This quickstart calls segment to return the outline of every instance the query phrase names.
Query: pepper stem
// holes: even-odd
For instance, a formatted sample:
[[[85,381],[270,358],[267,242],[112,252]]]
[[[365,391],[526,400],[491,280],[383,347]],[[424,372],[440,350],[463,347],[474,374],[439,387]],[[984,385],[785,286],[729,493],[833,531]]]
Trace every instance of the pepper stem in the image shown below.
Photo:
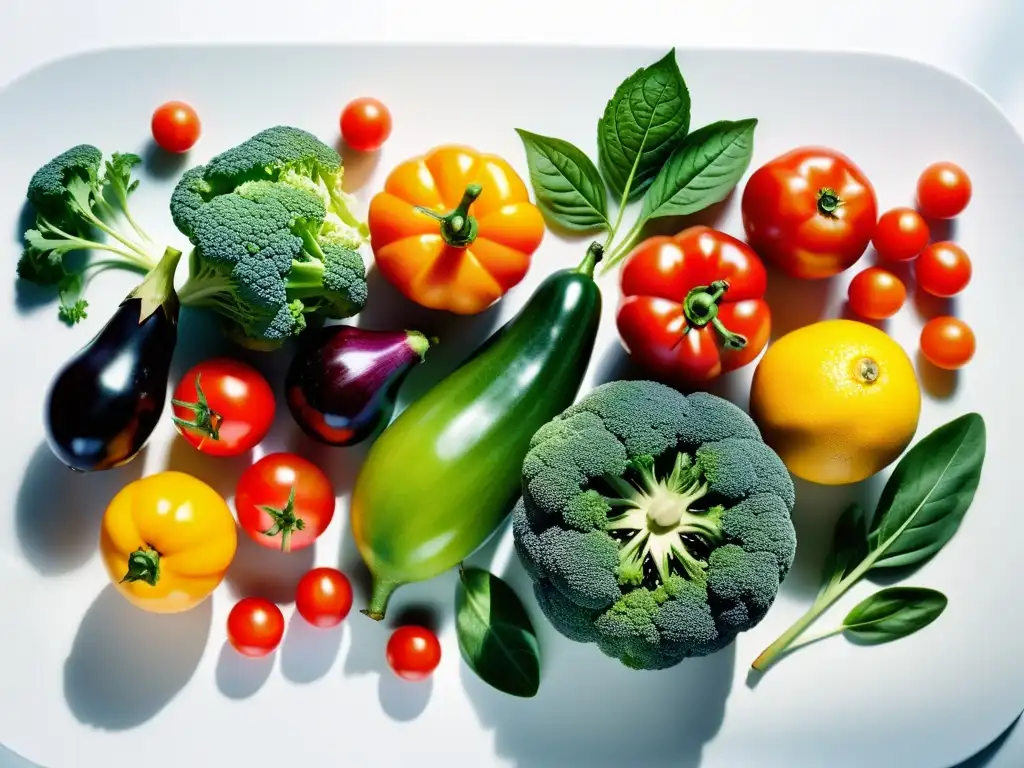
[[[821,188],[817,194],[817,206],[819,213],[828,218],[835,218],[837,209],[842,206],[844,202],[833,188]]]
[[[748,342],[745,336],[734,333],[725,327],[718,315],[719,309],[719,302],[725,294],[729,287],[728,281],[724,280],[713,281],[709,286],[697,286],[688,293],[683,303],[683,309],[689,328],[701,328],[709,324],[718,332],[722,339],[725,348],[732,350],[742,350]]]
[[[272,527],[260,533],[270,537],[281,534],[281,551],[286,552],[291,552],[291,536],[294,531],[304,530],[306,522],[295,514],[295,486],[293,485],[290,490],[289,496],[285,506],[280,509],[266,505],[262,505],[258,508],[274,520]]]
[[[478,184],[468,184],[462,198],[457,207],[448,214],[441,214],[423,207],[417,206],[417,210],[441,222],[440,232],[446,243],[451,246],[461,248],[468,247],[476,239],[479,229],[477,220],[469,214],[469,209],[482,192],[482,186]]]
[[[125,576],[121,579],[121,583],[143,581],[151,586],[155,586],[159,580],[160,570],[160,555],[156,550],[149,547],[140,548],[129,554],[128,563],[128,569]]]
[[[600,243],[595,241],[590,244],[587,250],[585,257],[577,267],[574,272],[590,277],[593,277],[596,265],[601,261],[604,255],[604,246]]]
[[[193,414],[192,421],[172,416],[172,421],[179,427],[197,432],[215,441],[219,440],[219,430],[224,418],[210,408],[206,397],[202,389],[200,379],[202,374],[197,374],[195,382],[196,396],[196,402],[191,402],[172,399],[172,405],[186,409]]]
[[[402,584],[399,582],[378,580],[374,578],[372,586],[371,597],[368,607],[360,611],[363,614],[376,621],[384,620],[388,603],[393,593]]]

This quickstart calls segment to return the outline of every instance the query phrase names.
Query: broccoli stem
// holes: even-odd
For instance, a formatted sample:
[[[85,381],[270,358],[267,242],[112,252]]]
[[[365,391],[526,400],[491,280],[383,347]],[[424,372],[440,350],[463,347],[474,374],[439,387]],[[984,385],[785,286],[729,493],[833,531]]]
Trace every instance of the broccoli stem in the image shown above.
[[[669,578],[673,557],[691,579],[702,579],[707,565],[692,554],[682,538],[685,534],[697,535],[710,542],[719,542],[723,537],[720,520],[724,510],[720,505],[703,512],[691,508],[709,492],[709,485],[689,455],[681,452],[676,455],[671,471],[663,478],[657,477],[654,458],[646,456],[634,458],[630,463],[635,473],[634,486],[621,477],[606,476],[605,480],[622,498],[604,498],[610,507],[627,507],[625,511],[608,519],[605,525],[607,531],[634,531],[633,535],[624,539],[620,546],[618,576],[622,584],[638,584],[644,579],[644,561],[649,557],[662,582]]]
[[[40,215],[37,222],[40,228],[40,234],[55,234],[61,239],[55,240],[44,237],[34,238],[29,243],[38,249],[46,251],[60,249],[64,251],[83,250],[99,250],[117,254],[127,261],[130,265],[140,271],[147,272],[155,266],[155,262],[147,255],[141,255],[133,250],[126,250],[110,244],[86,239],[68,233]]]

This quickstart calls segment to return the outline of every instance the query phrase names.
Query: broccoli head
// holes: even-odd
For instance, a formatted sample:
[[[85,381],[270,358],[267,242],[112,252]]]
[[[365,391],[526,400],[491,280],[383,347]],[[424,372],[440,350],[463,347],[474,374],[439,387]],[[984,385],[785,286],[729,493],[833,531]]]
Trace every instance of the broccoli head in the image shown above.
[[[795,498],[793,482],[781,459],[764,443],[754,422],[738,406],[708,393],[686,395],[648,380],[603,384],[537,432],[524,462],[522,496],[513,513],[513,534],[517,552],[534,581],[537,601],[555,628],[572,640],[595,643],[605,653],[636,669],[661,669],[722,649],[764,618],[795,558],[796,538],[791,519]]]
[[[92,145],[82,144],[73,147],[55,157],[37,170],[29,181],[26,197],[35,219],[33,227],[24,233],[25,246],[17,266],[18,278],[39,285],[55,287],[60,298],[59,316],[71,325],[86,317],[87,301],[82,297],[87,276],[102,269],[124,269],[145,273],[157,265],[163,249],[157,248],[132,216],[128,204],[129,195],[136,189],[138,182],[132,179],[132,170],[140,161],[138,155],[115,153],[105,161],[101,151]],[[104,251],[105,258],[93,262],[73,264],[66,258],[71,252]]]
[[[254,348],[272,348],[305,329],[307,314],[340,320],[358,313],[366,301],[367,290],[363,260],[357,250],[367,239],[367,229],[351,212],[351,198],[341,190],[342,168],[339,154],[308,132],[284,126],[269,129],[184,174],[172,195],[171,210],[176,226],[193,242],[189,279],[179,291],[181,305],[214,309],[227,321],[231,336]]]

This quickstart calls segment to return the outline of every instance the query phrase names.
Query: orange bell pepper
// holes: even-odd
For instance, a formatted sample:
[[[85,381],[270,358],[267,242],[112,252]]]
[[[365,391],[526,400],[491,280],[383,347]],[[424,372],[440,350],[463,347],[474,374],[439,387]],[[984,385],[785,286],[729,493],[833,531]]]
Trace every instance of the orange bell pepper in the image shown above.
[[[367,214],[371,241],[378,269],[404,296],[423,306],[467,315],[479,313],[494,303],[526,276],[533,254],[540,245],[544,232],[544,222],[521,177],[504,159],[461,146],[443,146],[398,165],[386,179],[384,190],[373,197]]]
[[[236,552],[237,538],[235,519],[223,498],[207,484],[185,473],[166,471],[136,480],[122,488],[109,504],[101,526],[100,551],[109,576],[117,589],[134,605],[153,613],[178,613],[198,605],[219,585]]]

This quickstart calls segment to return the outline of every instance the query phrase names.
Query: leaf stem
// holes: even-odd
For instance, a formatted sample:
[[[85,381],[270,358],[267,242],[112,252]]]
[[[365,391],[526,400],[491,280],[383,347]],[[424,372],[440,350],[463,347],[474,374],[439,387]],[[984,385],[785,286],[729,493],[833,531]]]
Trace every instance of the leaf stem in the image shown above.
[[[601,270],[601,275],[607,272],[624,259],[627,254],[633,249],[640,237],[646,221],[641,215],[623,238],[612,250],[605,262]]]

